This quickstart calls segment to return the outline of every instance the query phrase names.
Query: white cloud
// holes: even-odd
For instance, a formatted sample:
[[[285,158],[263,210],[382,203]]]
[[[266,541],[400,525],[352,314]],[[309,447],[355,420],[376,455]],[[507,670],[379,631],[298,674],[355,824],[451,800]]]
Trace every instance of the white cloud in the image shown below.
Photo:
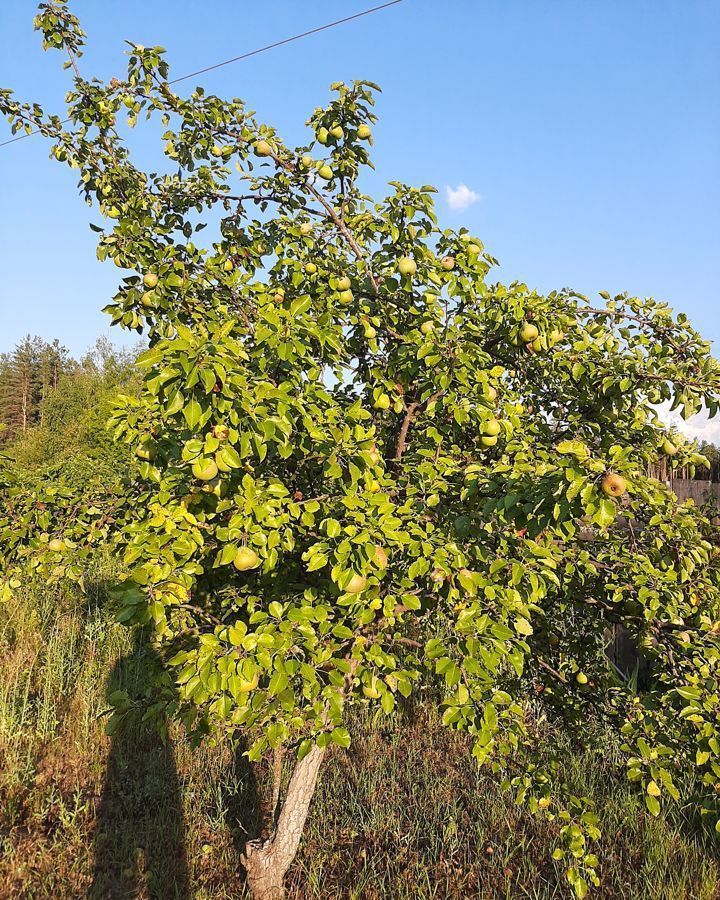
[[[686,421],[682,419],[679,411],[670,411],[669,404],[663,404],[658,410],[663,421],[672,427],[676,427],[682,434],[691,439],[696,439],[709,442],[720,446],[720,414],[711,419],[708,415],[707,410],[703,410]]]
[[[463,183],[461,183],[454,189],[446,185],[446,196],[449,207],[454,210],[464,210],[472,204],[480,201],[481,195],[472,190]]]

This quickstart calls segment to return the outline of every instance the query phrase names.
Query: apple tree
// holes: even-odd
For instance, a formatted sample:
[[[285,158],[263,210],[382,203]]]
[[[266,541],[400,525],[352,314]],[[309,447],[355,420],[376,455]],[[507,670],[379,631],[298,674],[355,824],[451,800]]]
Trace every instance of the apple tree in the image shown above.
[[[719,408],[720,368],[686,318],[653,299],[604,295],[595,303],[568,288],[544,295],[521,283],[499,284],[489,279],[495,261],[476,236],[439,226],[432,187],[391,182],[389,195],[377,201],[362,192],[363,175],[370,166],[376,85],[335,83],[330,102],[310,115],[307,144],[293,148],[239,100],[173,90],[163,48],[131,45],[126,77],[105,83],[80,75],[83,32],[63,1],[42,3],[36,22],[46,46],[63,50],[74,73],[65,122],[2,91],[0,105],[14,130],[37,129],[52,142],[52,155],[78,172],[80,195],[100,212],[98,256],[119,266],[120,286],[106,308],[115,324],[147,336],[142,392],[119,400],[111,421],[116,438],[136,448],[138,485],[112,538],[123,552],[124,577],[117,589],[123,622],[150,625],[178,691],[177,714],[196,738],[248,735],[250,760],[273,754],[275,812],[270,832],[248,842],[243,859],[254,898],[282,897],[284,876],[295,855],[327,747],[349,747],[348,710],[362,704],[386,715],[428,682],[440,687],[443,723],[470,735],[473,756],[522,802],[557,825],[558,851],[577,897],[598,883],[598,820],[588,801],[566,787],[551,735],[557,727],[586,742],[602,727],[617,733],[628,771],[654,817],[687,786],[700,813],[716,827],[720,784],[720,583],[717,529],[707,514],[646,473],[660,457],[689,468],[705,463],[698,451],[662,423],[657,406],[668,402],[686,415]],[[640,692],[613,668],[605,653],[609,627],[629,631],[649,663],[648,685]],[[157,120],[164,154],[154,172],[133,163],[133,132],[143,120]],[[50,551],[35,539],[32,554],[42,561]]]

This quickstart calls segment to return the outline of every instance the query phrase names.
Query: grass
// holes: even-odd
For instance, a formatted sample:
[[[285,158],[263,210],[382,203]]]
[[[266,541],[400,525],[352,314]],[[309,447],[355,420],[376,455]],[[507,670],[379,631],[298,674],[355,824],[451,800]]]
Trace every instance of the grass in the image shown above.
[[[246,896],[237,854],[246,830],[252,830],[263,813],[267,772],[250,769],[241,754],[225,746],[191,750],[175,727],[167,744],[140,722],[131,723],[109,740],[101,718],[107,693],[119,687],[140,692],[145,667],[152,663],[151,651],[137,644],[126,630],[107,620],[100,582],[87,600],[35,586],[0,608],[0,898],[137,898],[219,900]],[[549,858],[555,837],[551,827],[523,812],[469,758],[466,740],[441,728],[432,709],[420,705],[396,718],[374,723],[359,715],[350,752],[334,752],[324,769],[301,851],[289,877],[289,895],[294,900],[341,898],[411,900],[479,897],[543,900],[569,896],[563,874]],[[673,823],[651,819],[628,785],[616,778],[602,761],[588,753],[568,756],[568,776],[596,800],[603,823],[603,884],[596,897],[704,900],[720,897],[720,862],[711,842],[693,834],[691,823],[679,815]]]

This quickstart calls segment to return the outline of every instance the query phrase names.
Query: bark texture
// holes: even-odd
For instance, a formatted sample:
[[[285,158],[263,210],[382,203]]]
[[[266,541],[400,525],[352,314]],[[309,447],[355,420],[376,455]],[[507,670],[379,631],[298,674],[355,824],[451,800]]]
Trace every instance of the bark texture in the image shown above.
[[[274,831],[269,838],[248,841],[242,861],[247,873],[248,884],[253,900],[281,900],[285,897],[284,878],[296,855],[305,825],[325,750],[314,746],[304,759],[295,765]]]

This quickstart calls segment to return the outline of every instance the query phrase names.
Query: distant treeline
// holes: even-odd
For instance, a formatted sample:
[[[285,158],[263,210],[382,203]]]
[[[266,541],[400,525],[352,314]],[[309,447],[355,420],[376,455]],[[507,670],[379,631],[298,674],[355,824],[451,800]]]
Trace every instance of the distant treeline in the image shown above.
[[[77,364],[71,359],[67,350],[56,340],[50,344],[38,337],[31,338],[28,334],[11,352],[0,355],[0,422],[6,426],[0,435],[0,440],[6,443],[16,438],[41,421],[43,413],[43,405],[50,391],[58,387],[62,375],[74,369]]]
[[[89,477],[114,479],[126,465],[127,450],[113,441],[105,425],[115,397],[120,393],[135,393],[138,383],[134,362],[138,353],[116,348],[106,339],[99,339],[91,350],[79,359],[75,359],[58,341],[48,342],[28,336],[10,352],[0,355],[0,448],[25,471],[45,471],[51,468],[62,469],[64,477],[84,480]]]

